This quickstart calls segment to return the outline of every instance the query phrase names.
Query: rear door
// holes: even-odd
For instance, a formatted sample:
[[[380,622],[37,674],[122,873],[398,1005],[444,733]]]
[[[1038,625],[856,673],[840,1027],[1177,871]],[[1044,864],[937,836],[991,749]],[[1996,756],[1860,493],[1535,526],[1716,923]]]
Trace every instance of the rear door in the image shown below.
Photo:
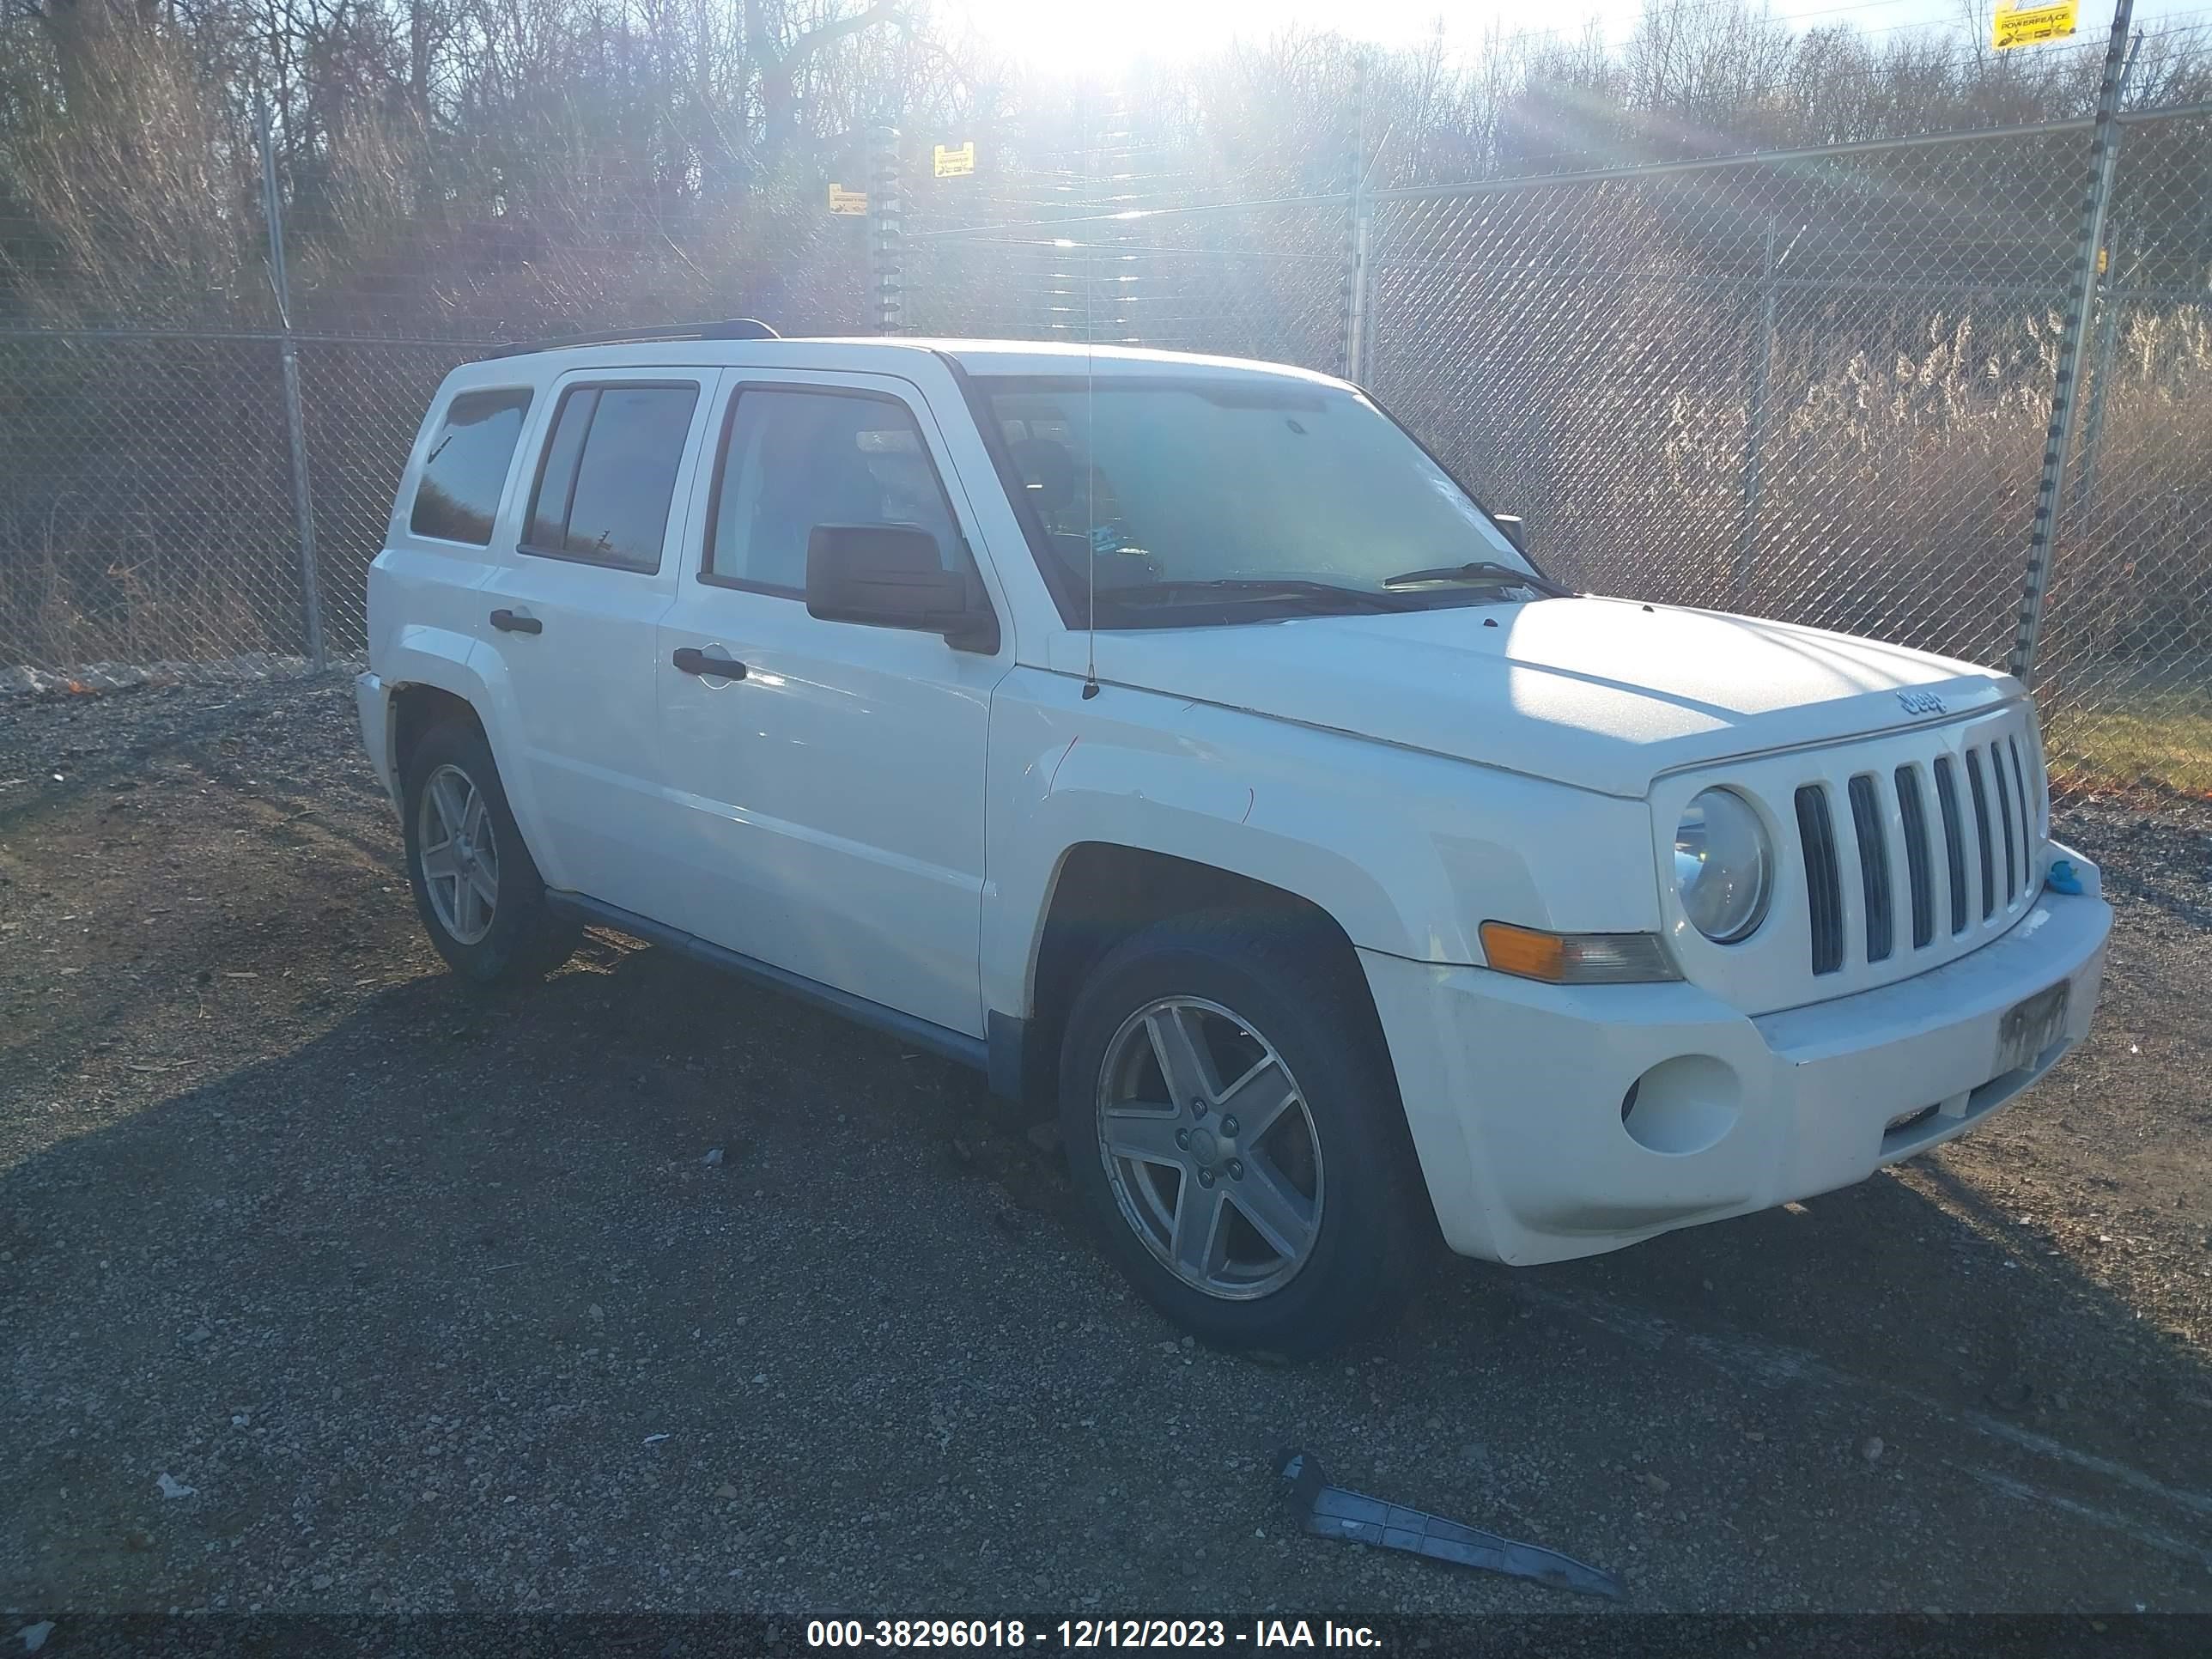
[[[647,839],[658,787],[654,654],[656,629],[675,586],[697,447],[720,371],[690,368],[570,372],[555,382],[538,422],[518,507],[502,528],[507,556],[481,592],[480,635],[499,663],[503,690],[501,767],[548,884],[653,915],[668,901]]]
[[[657,661],[670,856],[686,887],[684,927],[718,944],[870,1001],[972,1036],[983,1031],[978,968],[989,694],[1013,658],[1004,598],[996,596],[1003,640],[995,654],[955,648],[939,635],[814,619],[805,604],[806,541],[816,524],[895,524],[924,528],[935,538],[945,564],[988,592],[970,551],[973,516],[933,416],[912,385],[896,377],[731,369],[699,483],[701,530],[660,631]]]

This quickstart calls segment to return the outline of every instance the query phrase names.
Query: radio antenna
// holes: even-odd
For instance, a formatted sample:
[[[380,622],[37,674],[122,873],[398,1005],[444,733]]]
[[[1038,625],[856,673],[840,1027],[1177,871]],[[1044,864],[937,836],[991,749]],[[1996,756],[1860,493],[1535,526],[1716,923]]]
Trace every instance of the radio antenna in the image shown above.
[[[1097,541],[1096,513],[1095,414],[1095,311],[1097,280],[1093,227],[1085,227],[1082,266],[1085,289],[1085,344],[1084,459],[1085,467],[1087,599],[1085,678],[1081,695],[1085,701],[1097,697],[1099,690],[1096,669],[1096,568]],[[1084,100],[1084,156],[1086,176],[1094,172],[1090,99]]]
[[[1095,391],[1094,343],[1087,341],[1085,357],[1085,463],[1087,575],[1086,669],[1082,696],[1086,700],[1097,696],[1099,689],[1096,665],[1096,562],[1097,555],[1096,507],[1096,465],[1091,447],[1095,444]]]

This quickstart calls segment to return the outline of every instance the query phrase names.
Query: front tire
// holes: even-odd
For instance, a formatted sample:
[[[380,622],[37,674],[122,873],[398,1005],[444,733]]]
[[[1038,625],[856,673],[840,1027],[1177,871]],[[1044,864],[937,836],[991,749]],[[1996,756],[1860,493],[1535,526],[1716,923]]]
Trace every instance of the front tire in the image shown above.
[[[457,975],[476,985],[489,986],[539,979],[568,959],[580,936],[580,927],[552,915],[545,902],[545,888],[517,828],[484,734],[473,723],[450,720],[427,732],[410,759],[402,811],[408,872],[418,913],[434,945]]]
[[[1389,1062],[1356,971],[1338,942],[1251,918],[1180,918],[1146,930],[1113,950],[1085,983],[1069,1013],[1062,1051],[1060,1116],[1073,1178],[1117,1263],[1156,1308],[1210,1345],[1304,1357],[1337,1346],[1394,1316],[1419,1281],[1434,1228]]]

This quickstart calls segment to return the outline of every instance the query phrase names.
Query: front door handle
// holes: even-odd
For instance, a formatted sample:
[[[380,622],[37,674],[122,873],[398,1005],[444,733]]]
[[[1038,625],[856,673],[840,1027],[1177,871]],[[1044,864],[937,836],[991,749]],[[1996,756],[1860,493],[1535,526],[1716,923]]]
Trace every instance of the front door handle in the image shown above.
[[[490,624],[497,630],[536,635],[543,632],[543,624],[539,619],[524,615],[519,615],[511,610],[501,608],[492,611],[489,617]]]
[[[746,677],[747,671],[744,665],[718,655],[711,656],[697,647],[686,647],[676,648],[672,655],[673,665],[680,671],[693,675],[740,680]]]

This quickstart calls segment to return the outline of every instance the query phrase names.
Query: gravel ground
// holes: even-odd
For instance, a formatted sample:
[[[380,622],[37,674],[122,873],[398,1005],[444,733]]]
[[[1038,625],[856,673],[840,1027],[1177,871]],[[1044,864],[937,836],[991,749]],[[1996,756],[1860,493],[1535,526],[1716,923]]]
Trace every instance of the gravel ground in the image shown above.
[[[1552,1546],[1623,1574],[1636,1607],[1690,1610],[2212,1609],[2212,807],[2184,800],[2067,802],[2061,831],[2103,863],[2121,915],[2096,1036],[2033,1096],[1972,1138],[1849,1191],[1584,1262],[1528,1272],[1448,1263],[1395,1334],[1328,1363],[1276,1369],[1191,1348],[1121,1286],[1080,1233],[1056,1162],[965,1072],[613,935],[544,988],[489,1001],[461,995],[418,932],[400,872],[397,829],[359,753],[345,685],[317,680],[0,703],[0,1336],[11,1399],[0,1462],[0,1640],[25,1622],[93,1611],[773,1610],[942,1617],[1549,1611],[1557,1592],[1293,1534],[1269,1474],[1276,1448],[1306,1446],[1339,1481]]]

